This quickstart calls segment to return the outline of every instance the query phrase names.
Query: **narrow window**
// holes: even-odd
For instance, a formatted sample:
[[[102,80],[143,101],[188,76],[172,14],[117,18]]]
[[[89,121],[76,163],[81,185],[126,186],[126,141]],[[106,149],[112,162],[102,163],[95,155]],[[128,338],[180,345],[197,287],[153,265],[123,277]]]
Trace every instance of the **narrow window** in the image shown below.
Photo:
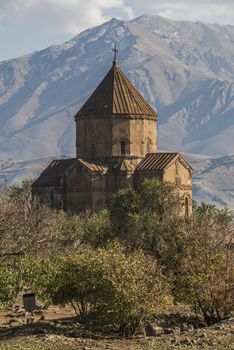
[[[90,151],[91,159],[95,159],[95,144],[91,144],[90,147]]]
[[[121,141],[121,155],[125,155],[126,153],[126,145],[124,141]]]
[[[187,197],[185,197],[185,216],[188,217],[189,215],[189,198]]]
[[[150,142],[151,141],[147,140],[146,145],[146,153],[150,153]]]

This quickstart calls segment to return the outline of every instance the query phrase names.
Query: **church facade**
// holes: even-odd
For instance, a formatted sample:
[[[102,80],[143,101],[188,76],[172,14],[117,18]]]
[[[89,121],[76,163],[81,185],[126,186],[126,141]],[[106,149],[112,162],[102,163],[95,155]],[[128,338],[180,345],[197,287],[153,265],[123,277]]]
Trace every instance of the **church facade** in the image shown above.
[[[158,115],[127,78],[114,60],[112,67],[87,101],[75,116],[76,128],[76,158],[70,159],[53,160],[32,185],[32,191],[51,207],[75,213],[87,210],[97,212],[109,206],[113,196],[119,189],[126,188],[130,186],[137,189],[146,178],[157,178],[163,182],[168,181],[178,184],[180,207],[180,213],[188,215],[192,213],[192,169],[180,153],[174,152],[157,152],[157,123]]]

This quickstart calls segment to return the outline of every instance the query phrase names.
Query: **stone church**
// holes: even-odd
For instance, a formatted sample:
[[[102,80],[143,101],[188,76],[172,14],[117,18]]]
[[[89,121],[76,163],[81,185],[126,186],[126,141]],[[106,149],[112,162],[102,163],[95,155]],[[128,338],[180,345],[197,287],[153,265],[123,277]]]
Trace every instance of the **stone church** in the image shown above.
[[[96,212],[108,207],[114,194],[121,188],[132,187],[137,189],[146,178],[156,178],[162,181],[176,182],[179,186],[180,212],[188,216],[192,211],[192,168],[178,152],[157,152],[157,123],[158,115],[126,77],[114,59],[112,67],[93,93],[75,116],[76,128],[76,158],[70,159],[56,159],[44,170],[32,186],[33,193],[39,195],[41,199],[53,208],[61,209],[75,213],[87,210]]]

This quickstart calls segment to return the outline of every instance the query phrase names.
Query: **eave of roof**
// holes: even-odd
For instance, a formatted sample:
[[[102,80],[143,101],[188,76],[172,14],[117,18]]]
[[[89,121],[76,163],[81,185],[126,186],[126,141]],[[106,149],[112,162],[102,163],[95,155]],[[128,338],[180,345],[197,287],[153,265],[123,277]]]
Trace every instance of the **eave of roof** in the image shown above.
[[[31,187],[56,187],[60,186],[60,181],[61,177],[75,161],[75,158],[71,158],[69,159],[57,159],[52,161],[47,167],[34,182]]]
[[[148,153],[144,159],[138,164],[136,168],[136,172],[141,171],[149,171],[153,170],[162,171],[173,162],[176,158],[180,157],[186,165],[188,167],[192,170],[192,167],[188,164],[180,153],[172,152],[158,152],[156,153]]]
[[[78,159],[78,163],[79,162],[81,166],[83,166],[92,172],[106,173],[106,172],[108,169],[108,167],[104,166],[103,165],[99,163],[95,163],[82,159]]]

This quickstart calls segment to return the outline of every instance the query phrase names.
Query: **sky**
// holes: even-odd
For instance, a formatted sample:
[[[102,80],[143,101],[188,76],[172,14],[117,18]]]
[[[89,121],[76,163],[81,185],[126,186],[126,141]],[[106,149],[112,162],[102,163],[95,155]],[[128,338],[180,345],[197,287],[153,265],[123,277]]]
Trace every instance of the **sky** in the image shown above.
[[[58,44],[70,39],[85,29],[98,25],[114,17],[126,20],[130,20],[144,14],[152,15],[155,14],[163,16],[170,19],[181,20],[201,21],[210,23],[229,24],[234,25],[234,0],[0,0],[0,61],[6,59],[13,58],[38,50],[43,49],[53,44]]]

